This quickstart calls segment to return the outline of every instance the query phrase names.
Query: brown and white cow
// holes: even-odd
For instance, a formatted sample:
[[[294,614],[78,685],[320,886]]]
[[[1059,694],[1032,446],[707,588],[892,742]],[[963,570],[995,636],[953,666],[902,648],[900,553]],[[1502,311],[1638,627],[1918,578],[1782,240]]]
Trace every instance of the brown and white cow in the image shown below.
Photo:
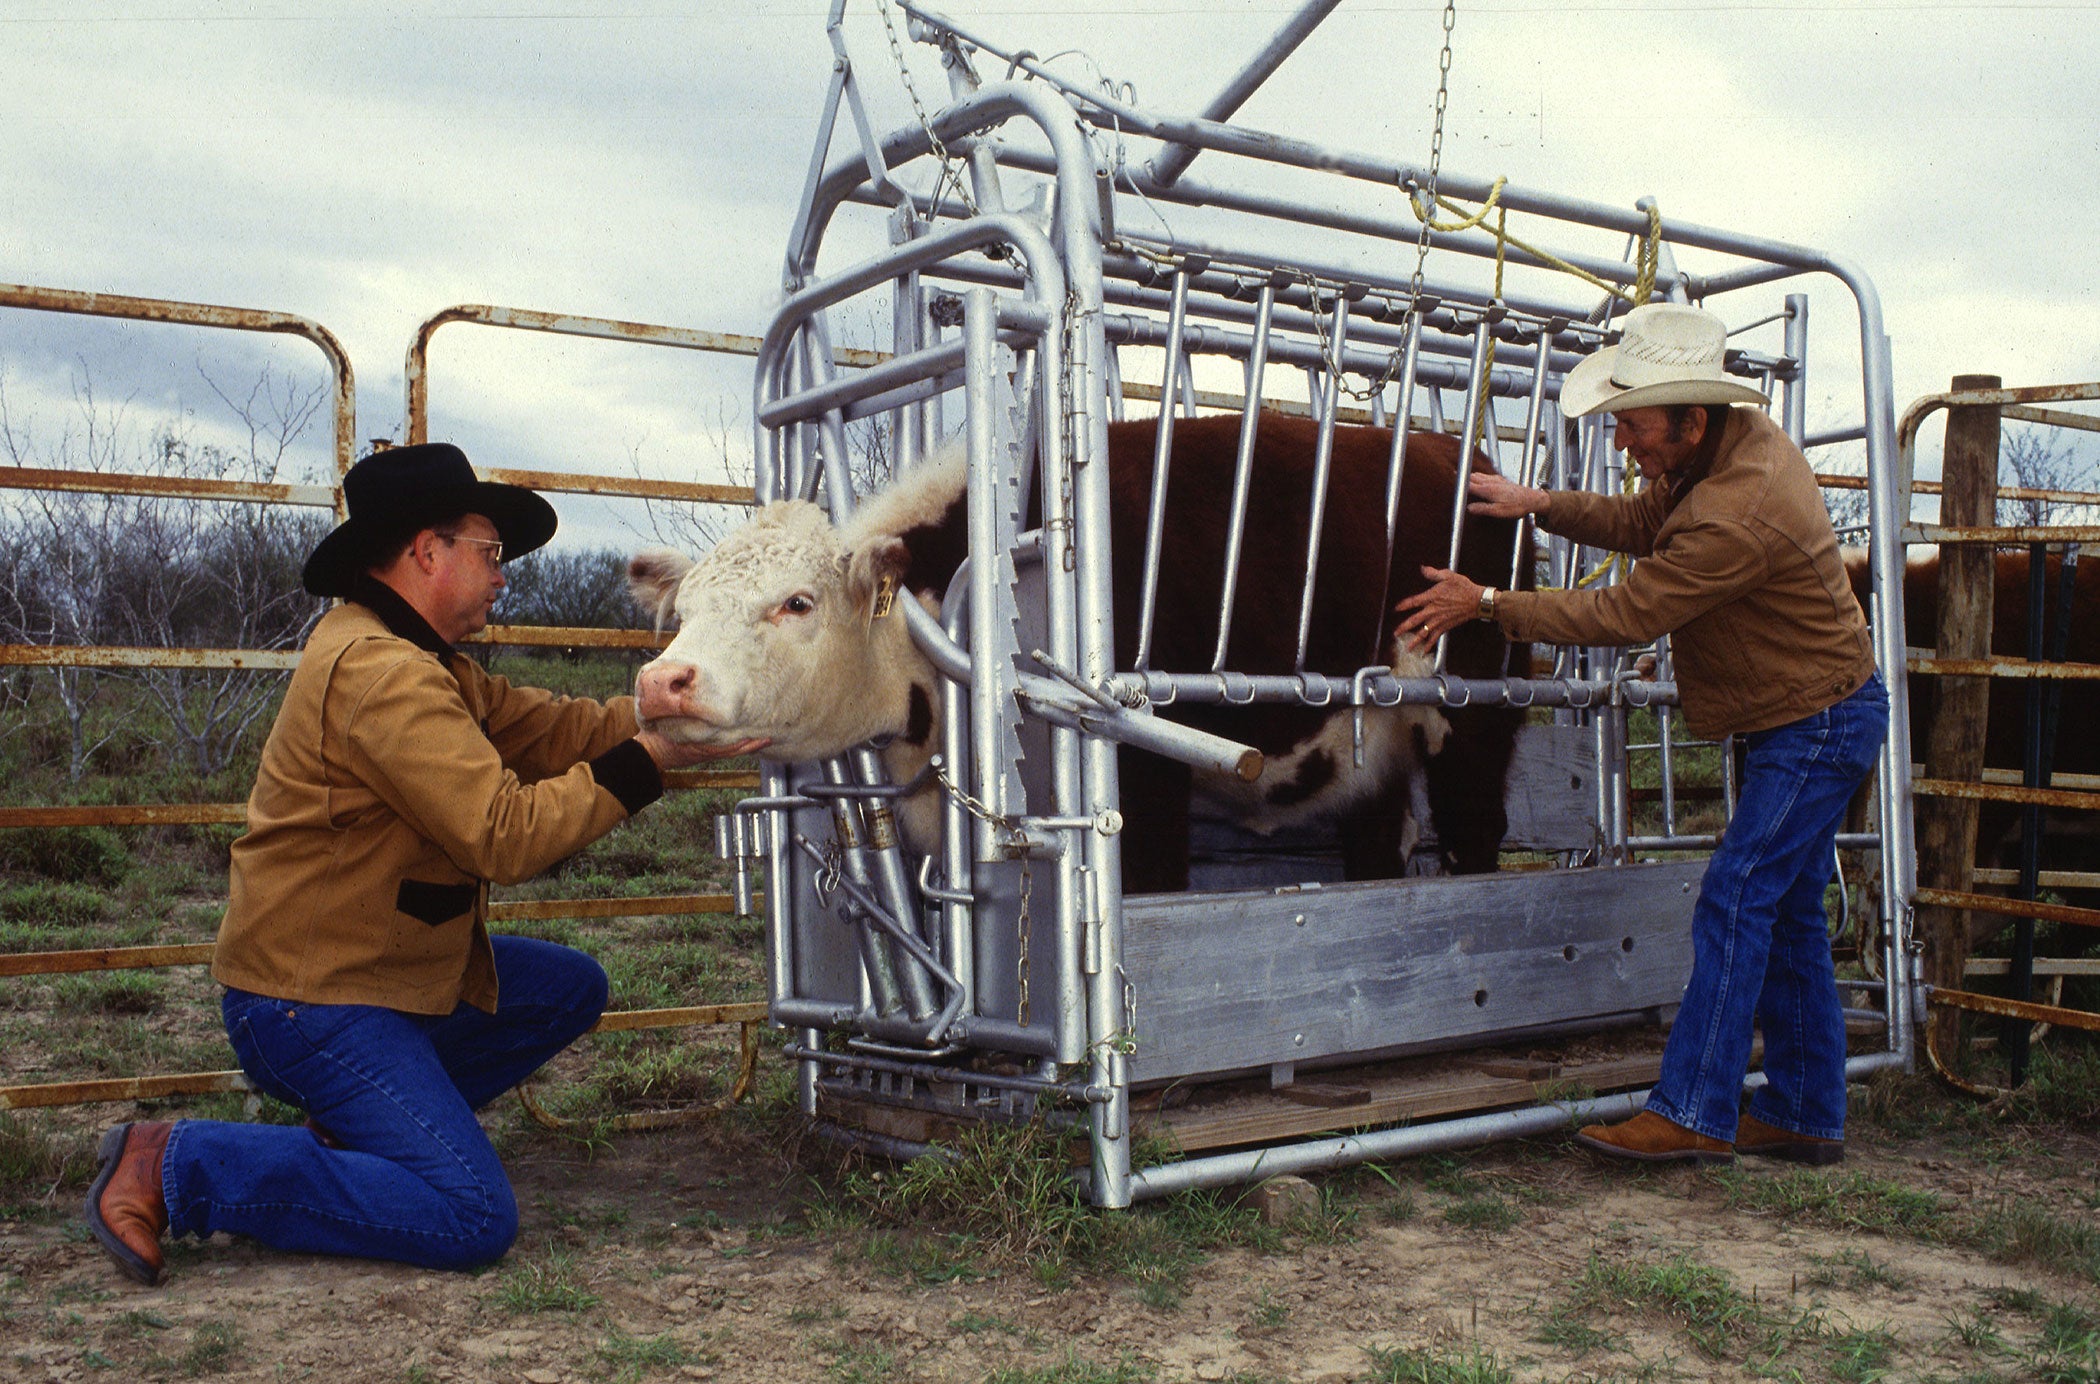
[[[677,610],[679,634],[637,680],[643,718],[669,736],[716,743],[764,739],[763,757],[788,762],[821,759],[886,736],[885,767],[904,782],[934,749],[940,682],[897,618],[872,618],[885,577],[932,608],[966,554],[962,463],[953,457],[906,474],[835,529],[815,505],[794,501],[770,504],[696,563],[659,549],[633,559],[630,584],[646,608]],[[1184,706],[1159,713],[1257,747],[1268,762],[1252,785],[1136,751],[1121,754],[1125,888],[1134,893],[1187,888],[1189,806],[1263,832],[1323,820],[1337,823],[1345,871],[1352,880],[1398,876],[1417,837],[1408,810],[1410,778],[1424,770],[1434,829],[1450,871],[1493,871],[1506,823],[1502,794],[1520,711],[1394,707],[1367,715],[1365,766],[1354,767],[1350,712],[1282,705]],[[1390,602],[1423,587],[1420,567],[1445,563],[1459,447],[1452,437],[1419,433],[1409,439],[1399,532],[1387,571],[1383,506],[1391,433],[1382,429],[1338,428],[1306,666],[1342,676],[1376,660],[1407,676],[1428,671],[1422,660],[1394,650]],[[1227,668],[1253,674],[1293,672],[1316,430],[1307,420],[1266,413],[1260,423]],[[1175,432],[1151,667],[1172,672],[1207,670],[1214,648],[1239,418],[1220,416],[1180,421]],[[1155,424],[1148,419],[1110,427],[1117,666],[1134,660]],[[1527,675],[1528,648],[1511,648],[1491,625],[1473,624],[1453,635],[1448,667],[1466,676]],[[1459,566],[1484,584],[1507,585],[1514,532],[1508,521],[1470,522]],[[932,842],[938,804],[929,790],[899,813],[909,843],[922,850]]]

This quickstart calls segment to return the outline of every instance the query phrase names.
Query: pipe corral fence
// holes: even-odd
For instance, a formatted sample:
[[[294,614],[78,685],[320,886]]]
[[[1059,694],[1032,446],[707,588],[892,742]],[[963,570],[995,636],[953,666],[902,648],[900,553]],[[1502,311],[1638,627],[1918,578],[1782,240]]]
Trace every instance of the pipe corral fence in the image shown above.
[[[1927,1059],[1942,1078],[1982,1095],[2001,1089],[1964,1076],[1951,1049],[1959,1012],[1999,1016],[2008,1082],[2023,1081],[2036,1023],[2100,1030],[2100,1015],[2060,1004],[2065,977],[2100,974],[2100,958],[2035,956],[2036,922],[2100,929],[2100,909],[2042,901],[2040,891],[2100,889],[2100,871],[2043,868],[2044,812],[2100,812],[2100,775],[2055,772],[2064,688],[2100,680],[2100,665],[2068,662],[2069,642],[2075,611],[2080,546],[2100,539],[2100,524],[1999,524],[1999,499],[2037,499],[2091,509],[2100,495],[1999,487],[2001,422],[2010,419],[2053,429],[2100,432],[2100,418],[2049,405],[2100,399],[2100,383],[2004,389],[1994,376],[1963,376],[1947,392],[1923,397],[1908,409],[1899,428],[1899,482],[1909,488],[1919,428],[1937,412],[1947,413],[1939,524],[1905,524],[1903,540],[1939,550],[1937,627],[1933,647],[1909,652],[1908,671],[1943,679],[1923,772],[1913,778],[1912,792],[1928,801],[1920,813],[1921,851],[1933,874],[1916,893],[1936,1014],[1925,1030]],[[2025,550],[2025,658],[1993,653],[1998,548]],[[1985,764],[1991,679],[2025,683],[2021,766]],[[2019,807],[2018,866],[1979,866],[1979,807],[1987,802]],[[1971,957],[1969,912],[2014,920],[2009,957]],[[1977,993],[1968,978],[2006,975],[2009,995]],[[2048,984],[2050,1001],[2035,1002],[2036,979]],[[1982,894],[1977,886],[2010,887],[2011,895]]]
[[[269,311],[0,284],[0,307],[301,336],[322,350],[332,375],[334,485],[302,485],[15,467],[0,468],[0,487],[144,496],[173,500],[315,507],[345,515],[340,479],[356,457],[356,399],[351,365],[332,332],[305,318]],[[452,321],[746,356],[757,353],[756,337],[465,304],[436,314],[419,329],[408,351],[406,436],[419,442],[427,435],[427,347],[436,328]],[[265,674],[290,672],[299,656],[295,649],[152,648],[75,645],[0,645],[0,666],[111,668],[175,667],[241,669]],[[145,1099],[247,1089],[246,1077],[234,1069],[0,1087],[0,1110]],[[244,824],[244,803],[169,803],[96,806],[0,807],[0,828]],[[491,924],[525,920],[749,912],[752,900],[721,894],[683,894],[620,898],[512,900],[489,904]],[[752,494],[744,487],[648,479],[484,468],[482,475],[557,493],[748,506]],[[742,1098],[755,1075],[764,1005],[756,1002],[607,1012],[593,1031],[737,1025],[738,1068],[725,1102]],[[0,978],[210,964],[213,944],[199,944],[0,954]],[[483,647],[660,649],[665,637],[646,630],[496,625],[465,641]],[[754,787],[756,775],[739,770],[684,770],[666,774],[667,786],[678,790]],[[678,1110],[635,1112],[612,1121],[627,1128],[657,1127],[708,1114],[718,1106],[711,1104]],[[561,1124],[524,1086],[520,1095],[535,1120]]]

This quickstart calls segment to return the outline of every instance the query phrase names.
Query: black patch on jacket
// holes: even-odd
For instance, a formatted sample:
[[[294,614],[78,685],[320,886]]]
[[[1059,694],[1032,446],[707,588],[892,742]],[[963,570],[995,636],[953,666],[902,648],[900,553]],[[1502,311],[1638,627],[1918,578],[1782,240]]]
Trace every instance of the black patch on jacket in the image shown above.
[[[471,912],[478,894],[478,885],[471,883],[439,884],[405,878],[397,889],[397,910],[429,926],[438,926]]]
[[[904,733],[905,741],[914,746],[924,746],[933,730],[933,713],[928,695],[922,686],[913,683],[910,695],[907,726]]]

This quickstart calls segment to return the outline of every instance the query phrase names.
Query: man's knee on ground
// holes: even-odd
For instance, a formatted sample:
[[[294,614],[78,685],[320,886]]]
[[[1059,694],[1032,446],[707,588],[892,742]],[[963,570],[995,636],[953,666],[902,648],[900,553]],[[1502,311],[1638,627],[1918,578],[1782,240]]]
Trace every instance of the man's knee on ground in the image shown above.
[[[519,1215],[514,1194],[506,1185],[486,1202],[461,1203],[455,1210],[459,1224],[454,1234],[436,1238],[430,1248],[426,1266],[435,1268],[470,1269],[491,1264],[503,1258],[515,1241],[519,1230]]]

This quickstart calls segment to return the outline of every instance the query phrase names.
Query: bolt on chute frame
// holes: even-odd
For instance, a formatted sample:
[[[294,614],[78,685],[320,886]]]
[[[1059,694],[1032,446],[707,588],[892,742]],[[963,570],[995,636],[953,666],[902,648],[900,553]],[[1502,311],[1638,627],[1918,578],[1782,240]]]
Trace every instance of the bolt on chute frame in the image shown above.
[[[1132,1168],[1132,1084],[1310,1065],[1656,1017],[1672,1008],[1689,959],[1685,920],[1712,835],[1678,826],[1667,641],[1658,681],[1639,678],[1625,649],[1562,649],[1542,677],[1493,678],[1397,677],[1386,667],[1308,669],[1303,654],[1313,578],[1276,598],[1299,619],[1299,669],[1256,676],[1227,667],[1234,570],[1229,557],[1211,667],[1158,669],[1148,660],[1168,495],[1151,496],[1135,667],[1115,665],[1106,438],[1127,397],[1157,398],[1161,457],[1177,419],[1220,404],[1242,412],[1230,552],[1237,550],[1260,406],[1309,410],[1321,440],[1308,531],[1320,531],[1332,430],[1350,419],[1442,428],[1453,422],[1511,474],[1537,484],[1616,490],[1623,480],[1601,419],[1567,427],[1556,404],[1564,372],[1607,339],[1624,294],[1582,300],[1548,258],[1621,288],[1639,276],[1624,248],[1648,238],[1656,294],[1707,304],[1742,331],[1783,322],[1778,350],[1730,350],[1730,369],[1762,385],[1797,442],[1865,440],[1877,650],[1893,700],[1876,829],[1841,842],[1879,848],[1887,1046],[1854,1066],[1909,1065],[1915,973],[1908,938],[1913,882],[1893,405],[1878,296],[1863,272],[1822,251],[1455,174],[1223,123],[1332,3],[1306,5],[1198,119],[1157,114],[1123,92],[1079,88],[958,24],[906,3],[911,37],[941,49],[950,99],[884,136],[869,117],[836,0],[830,20],[835,66],[784,268],[784,294],[756,363],[757,499],[814,498],[842,519],[856,503],[848,428],[873,419],[905,471],[945,444],[967,453],[969,556],[937,617],[906,598],[895,609],[946,683],[936,775],[944,801],[942,845],[912,868],[889,805],[916,785],[887,785],[871,748],[819,765],[776,766],[720,834],[748,899],[752,866],[765,864],[771,1016],[794,1032],[803,1109],[870,1147],[910,1153],[926,1125],[864,1116],[872,1109],[1001,1120],[1053,1107],[1086,1112],[1092,1200],[1111,1207],[1174,1190],[1474,1142],[1637,1109],[1638,1093]],[[1537,706],[1569,821],[1536,828],[1529,843],[1565,870],[1320,887],[1317,874],[1236,880],[1221,892],[1124,897],[1116,751],[1123,744],[1223,773],[1259,771],[1254,751],[1152,713],[1175,702],[1327,704],[1354,714],[1394,704]],[[1814,277],[1848,291],[1859,330],[1858,425],[1805,437],[1808,293],[1762,297],[1769,284]],[[1429,275],[1414,260],[1430,189],[1524,215],[1528,250],[1479,227],[1429,233]],[[1662,756],[1661,833],[1635,831],[1626,762],[1634,751]],[[893,351],[880,363],[841,371],[832,324],[889,319]],[[1614,577],[1556,539],[1538,569],[1542,584]],[[1629,745],[1628,713],[1655,709],[1659,743]],[[1277,168],[1319,174],[1319,196],[1278,189]],[[1385,495],[1389,535],[1398,511],[1402,426]],[[1160,369],[1152,388],[1123,380],[1123,354]],[[1681,251],[1714,261],[1703,274],[1678,268]],[[1196,384],[1237,373],[1237,395]],[[840,266],[834,239],[865,256]]]

